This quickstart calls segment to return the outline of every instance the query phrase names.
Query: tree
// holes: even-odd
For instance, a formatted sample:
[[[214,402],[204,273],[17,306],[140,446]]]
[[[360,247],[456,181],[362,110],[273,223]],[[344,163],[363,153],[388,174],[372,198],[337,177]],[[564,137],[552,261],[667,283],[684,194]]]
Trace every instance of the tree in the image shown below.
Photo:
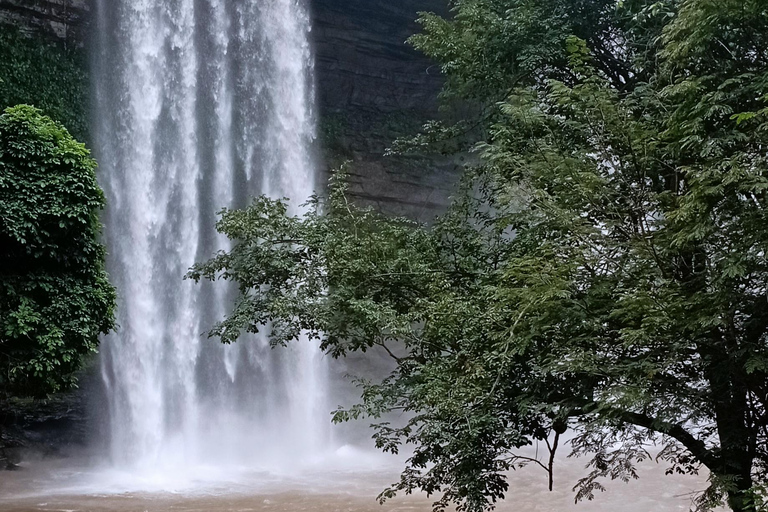
[[[657,442],[670,472],[692,473],[707,468],[711,487],[696,500],[700,510],[725,502],[735,511],[764,511],[768,460],[768,195],[766,99],[768,92],[768,12],[762,1],[711,0],[598,2],[574,0],[456,0],[451,20],[424,14],[424,32],[413,39],[415,45],[440,62],[448,79],[447,94],[477,102],[477,119],[452,126],[428,125],[423,133],[396,146],[421,148],[459,138],[480,155],[480,164],[466,170],[463,187],[449,212],[430,227],[384,217],[347,203],[342,174],[333,181],[327,200],[313,198],[304,217],[287,217],[285,202],[259,198],[244,211],[224,211],[218,228],[238,245],[191,270],[192,279],[232,279],[242,292],[233,312],[211,332],[227,343],[270,322],[274,344],[288,343],[305,329],[335,356],[379,347],[392,355],[397,367],[384,382],[362,382],[362,404],[336,414],[337,421],[407,410],[411,418],[405,424],[378,423],[374,436],[379,447],[394,452],[405,442],[416,447],[399,481],[381,497],[419,489],[442,494],[438,507],[456,503],[461,510],[485,511],[506,494],[509,469],[529,463],[541,465],[552,479],[554,454],[567,427],[574,431],[573,453],[591,457],[587,473],[576,485],[576,499],[592,499],[604,479],[636,479],[635,464],[649,456],[645,446]],[[533,461],[515,451],[538,440],[550,447],[551,458]]]
[[[100,334],[108,332],[114,325],[115,291],[109,282],[104,266],[105,250],[98,240],[101,227],[97,214],[104,205],[104,196],[96,181],[95,172],[96,164],[83,144],[76,141],[61,124],[54,122],[32,106],[21,105],[4,110],[0,120],[0,394],[7,396],[26,396],[41,397],[70,387],[76,383],[74,373],[81,368],[84,356],[95,352]]]

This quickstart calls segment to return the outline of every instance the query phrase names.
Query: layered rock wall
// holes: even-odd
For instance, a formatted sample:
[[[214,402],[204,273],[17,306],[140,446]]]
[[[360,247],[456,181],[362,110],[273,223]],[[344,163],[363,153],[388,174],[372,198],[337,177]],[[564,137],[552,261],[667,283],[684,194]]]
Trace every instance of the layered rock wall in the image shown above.
[[[90,4],[90,0],[0,0],[0,25],[13,25],[29,35],[48,38],[62,42],[67,45],[83,46],[86,39],[86,26]]]
[[[440,161],[434,157],[422,158],[384,157],[384,151],[395,137],[413,133],[424,122],[437,114],[437,95],[442,85],[442,79],[437,66],[405,43],[419,28],[415,21],[419,11],[443,12],[446,8],[446,0],[312,0],[319,101],[322,112],[320,128],[328,168],[332,169],[342,161],[350,161],[349,171],[353,180],[351,191],[358,201],[389,213],[429,220],[445,208],[459,171],[451,160]]]
[[[375,206],[386,212],[428,220],[445,207],[458,171],[451,161],[440,162],[434,159],[384,158],[384,151],[395,137],[411,133],[424,121],[434,116],[437,109],[437,96],[442,83],[437,66],[404,43],[419,28],[415,21],[419,11],[440,11],[445,9],[446,0],[310,0],[314,21],[312,34],[316,57],[317,91],[320,109],[320,136],[325,170],[332,170],[345,161],[352,162],[348,168],[353,181],[351,192],[361,203]],[[10,24],[31,35],[59,41],[67,45],[84,46],[87,41],[88,16],[93,0],[0,0],[0,26]]]
[[[413,111],[425,113],[432,112],[436,106],[435,92],[442,86],[438,69],[404,42],[419,29],[415,21],[418,11],[438,11],[444,7],[445,0],[312,0],[314,22],[313,27],[320,101],[324,109],[334,111],[346,111],[352,109],[381,112]]]

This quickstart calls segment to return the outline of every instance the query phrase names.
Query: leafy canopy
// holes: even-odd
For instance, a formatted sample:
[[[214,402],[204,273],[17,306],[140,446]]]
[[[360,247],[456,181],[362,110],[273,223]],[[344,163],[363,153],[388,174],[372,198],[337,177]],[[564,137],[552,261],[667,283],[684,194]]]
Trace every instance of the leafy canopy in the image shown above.
[[[704,510],[725,501],[735,511],[764,511],[764,483],[768,477],[768,181],[766,103],[768,84],[768,10],[762,1],[454,0],[451,19],[423,14],[424,31],[412,42],[440,63],[449,83],[445,94],[477,102],[476,117],[453,126],[428,125],[423,133],[396,146],[420,149],[460,137],[478,154],[480,164],[466,169],[463,186],[450,211],[430,227],[382,216],[347,203],[343,173],[334,179],[327,200],[313,198],[304,217],[289,217],[286,203],[258,197],[245,211],[224,211],[218,228],[238,245],[191,270],[192,279],[232,279],[243,292],[231,315],[211,332],[227,343],[270,322],[274,344],[288,343],[306,329],[334,356],[377,348],[390,353],[397,367],[384,382],[362,382],[362,404],[336,413],[337,421],[404,410],[405,423],[379,422],[374,433],[378,447],[395,452],[406,442],[415,448],[399,481],[381,497],[417,490],[441,494],[438,509],[456,503],[460,510],[485,511],[508,492],[509,470],[530,462],[553,474],[553,456],[567,427],[573,430],[572,453],[590,458],[585,474],[575,487],[577,499],[593,499],[605,479],[632,480],[649,443],[657,443],[670,472],[691,473],[707,468],[711,485],[695,503]],[[538,441],[548,446],[552,457],[535,461],[517,450]]]
[[[104,268],[105,249],[98,240],[101,227],[97,214],[104,205],[104,197],[95,177],[96,164],[83,144],[76,141],[61,124],[55,122],[33,107],[21,105],[7,109],[0,117],[0,394],[15,396],[43,396],[75,385],[74,373],[81,367],[83,357],[96,351],[99,335],[112,329],[115,294]]]

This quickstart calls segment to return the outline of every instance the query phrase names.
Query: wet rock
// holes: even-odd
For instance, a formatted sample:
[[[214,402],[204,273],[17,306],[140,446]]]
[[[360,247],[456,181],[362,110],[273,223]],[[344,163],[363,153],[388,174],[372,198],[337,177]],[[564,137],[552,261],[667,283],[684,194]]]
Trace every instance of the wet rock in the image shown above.
[[[28,34],[58,40],[68,45],[79,47],[84,45],[87,37],[87,22],[91,5],[91,0],[0,0],[0,24],[12,24]]]
[[[86,445],[87,435],[87,419],[84,393],[78,390],[68,393],[59,395],[48,400],[10,400],[0,403],[0,467],[6,466],[7,469],[14,469],[31,452],[43,457],[64,456],[69,448]]]
[[[8,471],[17,471],[21,469],[21,465],[20,467],[19,465],[6,460],[5,470]]]

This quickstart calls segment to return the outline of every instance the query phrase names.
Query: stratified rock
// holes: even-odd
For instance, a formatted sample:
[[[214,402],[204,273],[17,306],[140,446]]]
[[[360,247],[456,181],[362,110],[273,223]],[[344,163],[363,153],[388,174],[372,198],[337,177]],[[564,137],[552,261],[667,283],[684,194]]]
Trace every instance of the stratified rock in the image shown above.
[[[343,161],[351,161],[351,193],[360,203],[373,206],[384,212],[428,221],[444,210],[455,187],[460,170],[451,159],[384,157],[385,150],[396,137],[411,134],[425,121],[437,115],[437,97],[443,82],[438,66],[406,44],[406,40],[420,29],[416,21],[419,11],[445,12],[447,3],[443,0],[312,0],[318,90],[321,112],[320,133],[329,170]]]
[[[83,46],[86,39],[86,26],[91,0],[0,0],[0,24],[11,24],[16,26],[24,32],[39,37],[44,37],[58,40],[68,45]]]
[[[437,106],[436,95],[442,84],[439,69],[430,61],[406,44],[406,40],[419,29],[415,21],[419,11],[439,11],[445,8],[444,0],[313,0],[314,34],[320,102],[324,110],[334,112],[361,111],[387,113],[407,111],[424,114],[433,114]]]

